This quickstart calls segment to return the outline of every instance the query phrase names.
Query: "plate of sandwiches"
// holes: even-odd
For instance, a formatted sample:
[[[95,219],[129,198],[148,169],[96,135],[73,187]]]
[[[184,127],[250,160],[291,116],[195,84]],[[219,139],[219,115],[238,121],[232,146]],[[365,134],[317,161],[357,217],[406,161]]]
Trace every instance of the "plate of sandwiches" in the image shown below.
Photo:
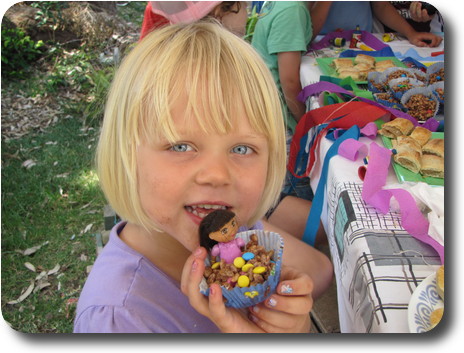
[[[402,62],[395,57],[374,57],[363,54],[359,54],[355,57],[339,58],[315,58],[322,73],[325,75],[342,79],[348,77],[352,77],[355,82],[359,84],[367,84],[367,75],[373,71],[382,72],[391,67],[407,67]]]
[[[413,182],[424,182],[433,185],[444,186],[444,179],[445,141],[443,132],[431,132],[427,129],[421,126],[415,126],[409,119],[397,118],[381,125],[378,131],[385,147],[394,150],[392,161],[393,168],[400,182],[410,181]]]
[[[442,318],[444,313],[444,267],[442,264],[436,272],[431,274],[420,283],[414,291],[411,297],[408,307],[408,325],[411,333],[422,333],[430,331],[438,325]]]

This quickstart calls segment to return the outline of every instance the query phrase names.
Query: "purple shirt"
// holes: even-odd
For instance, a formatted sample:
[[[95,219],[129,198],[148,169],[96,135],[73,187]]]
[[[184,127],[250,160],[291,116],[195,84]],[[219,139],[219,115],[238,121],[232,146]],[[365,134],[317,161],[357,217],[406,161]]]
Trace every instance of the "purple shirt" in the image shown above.
[[[80,296],[77,307],[74,328],[74,333],[205,333],[212,333],[219,332],[217,326],[190,306],[188,298],[181,292],[179,284],[168,276],[142,255],[134,250],[122,241],[118,235],[127,223],[121,222],[111,230],[110,239],[97,259],[94,264]],[[258,223],[256,228],[262,228],[262,224]]]

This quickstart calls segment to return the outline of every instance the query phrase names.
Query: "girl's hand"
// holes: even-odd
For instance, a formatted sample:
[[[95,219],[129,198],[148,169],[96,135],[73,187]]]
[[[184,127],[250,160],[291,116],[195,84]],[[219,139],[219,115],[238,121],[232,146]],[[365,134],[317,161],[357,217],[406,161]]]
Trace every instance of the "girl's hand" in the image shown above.
[[[218,326],[221,331],[225,333],[263,333],[264,331],[247,318],[246,312],[240,312],[238,309],[228,308],[224,305],[221,288],[216,284],[211,285],[209,297],[204,296],[199,289],[199,285],[203,277],[203,273],[205,268],[204,261],[206,259],[207,253],[204,248],[200,247],[187,259],[183,269],[181,281],[181,290],[189,299],[190,304],[201,314],[207,317]]]
[[[291,268],[283,267],[281,277],[277,292],[264,302],[249,309],[249,314],[240,310],[229,308],[224,305],[221,288],[216,284],[211,285],[209,298],[199,292],[199,285],[202,279],[205,266],[206,250],[199,247],[187,260],[183,270],[181,282],[181,290],[189,299],[191,305],[201,314],[207,317],[217,325],[222,332],[233,333],[293,332],[309,332],[310,324],[309,313],[312,307],[312,282],[309,277]]]
[[[273,294],[263,302],[253,307],[249,308],[249,319],[266,332],[273,333],[281,332],[290,333],[309,333],[310,329],[310,318],[309,314],[312,308],[313,300],[311,295],[313,288],[313,283],[310,277],[291,267],[282,266],[281,281],[277,287],[277,293]]]

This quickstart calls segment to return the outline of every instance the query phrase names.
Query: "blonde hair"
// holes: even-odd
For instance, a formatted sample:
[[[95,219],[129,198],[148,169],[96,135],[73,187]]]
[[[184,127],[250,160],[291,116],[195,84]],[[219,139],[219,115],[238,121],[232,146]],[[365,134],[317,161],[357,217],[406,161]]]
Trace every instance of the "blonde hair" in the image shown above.
[[[239,106],[243,106],[252,128],[267,138],[269,149],[268,174],[260,206],[247,224],[255,224],[278,199],[285,175],[286,161],[285,131],[279,95],[272,77],[264,62],[250,45],[215,22],[210,21],[184,25],[171,25],[152,32],[138,44],[123,61],[113,80],[106,106],[104,119],[96,156],[97,170],[101,186],[109,203],[120,217],[126,220],[142,226],[149,230],[158,228],[141,207],[137,180],[136,157],[137,146],[156,137],[163,137],[174,143],[177,134],[170,111],[182,92],[188,92],[187,116],[192,116],[205,132],[227,133],[233,129],[234,116]]]

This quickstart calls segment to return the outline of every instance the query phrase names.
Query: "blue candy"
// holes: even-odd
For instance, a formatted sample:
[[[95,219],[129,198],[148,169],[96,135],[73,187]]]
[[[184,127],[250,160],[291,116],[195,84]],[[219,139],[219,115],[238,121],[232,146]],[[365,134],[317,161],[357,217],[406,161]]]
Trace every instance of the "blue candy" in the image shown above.
[[[245,261],[248,261],[254,258],[255,256],[254,254],[250,252],[247,252],[243,254],[242,257]]]

